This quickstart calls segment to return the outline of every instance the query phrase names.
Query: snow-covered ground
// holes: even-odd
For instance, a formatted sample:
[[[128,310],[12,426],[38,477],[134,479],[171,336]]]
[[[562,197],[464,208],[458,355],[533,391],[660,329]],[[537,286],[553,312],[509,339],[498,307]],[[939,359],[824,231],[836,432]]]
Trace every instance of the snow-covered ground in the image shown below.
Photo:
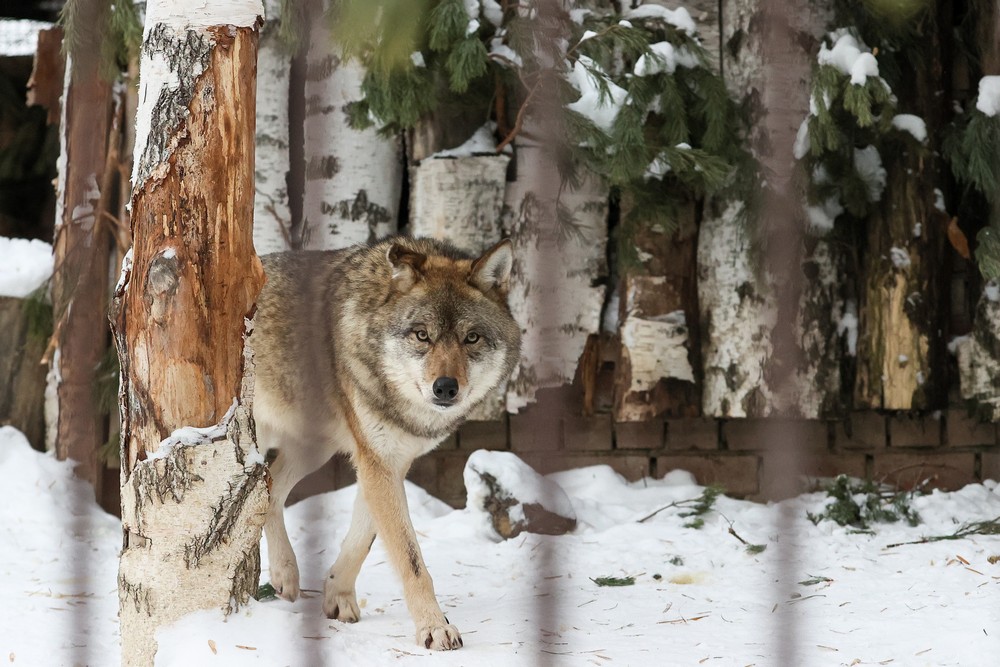
[[[357,588],[364,618],[354,626],[324,619],[318,591],[347,525],[354,487],[307,500],[288,511],[289,531],[299,556],[307,600],[255,602],[227,620],[215,611],[200,612],[161,632],[158,665],[533,665],[932,665],[989,666],[1000,661],[1000,565],[989,561],[1000,552],[1000,537],[979,537],[886,549],[888,544],[953,532],[963,522],[1000,517],[1000,493],[993,483],[916,498],[913,503],[924,521],[920,526],[881,525],[875,535],[855,534],[828,521],[815,526],[804,516],[825,506],[824,494],[809,494],[775,506],[720,498],[700,529],[686,528],[680,509],[666,509],[642,524],[638,520],[671,502],[698,497],[701,491],[685,472],[629,485],[604,466],[549,476],[565,489],[580,523],[575,533],[555,538],[526,534],[504,543],[491,540],[484,514],[449,508],[412,485],[407,493],[422,547],[445,612],[463,633],[465,649],[436,655],[417,646],[397,580],[378,541],[361,574]],[[17,430],[0,427],[0,657],[14,665],[118,665],[116,559],[121,539],[117,520],[98,509],[86,484],[72,479],[70,465],[33,451]],[[634,586],[598,587],[592,578],[634,576]],[[729,532],[730,522],[740,537],[768,548],[754,556]],[[781,637],[795,637],[794,659],[783,662]],[[791,517],[788,531],[778,529],[782,515]]]

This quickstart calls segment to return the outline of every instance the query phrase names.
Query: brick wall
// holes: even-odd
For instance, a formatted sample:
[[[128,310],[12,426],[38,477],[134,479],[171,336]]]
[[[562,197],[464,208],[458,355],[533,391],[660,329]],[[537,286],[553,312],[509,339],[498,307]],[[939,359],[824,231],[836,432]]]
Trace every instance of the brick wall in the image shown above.
[[[721,484],[731,496],[763,500],[774,477],[788,473],[784,455],[767,447],[772,425],[765,420],[670,419],[633,423],[613,423],[609,414],[582,417],[572,388],[542,391],[537,402],[521,413],[497,422],[469,422],[431,454],[416,460],[408,478],[455,507],[464,507],[465,495],[462,474],[467,457],[477,449],[511,450],[542,473],[604,463],[631,480],[662,476],[674,468],[690,471],[701,484]],[[987,478],[1000,479],[1000,443],[996,425],[979,423],[961,409],[950,409],[934,416],[915,418],[858,411],[842,421],[805,421],[788,424],[796,429],[804,475],[826,478],[841,473],[883,481],[908,488],[925,482],[931,488],[952,489]],[[349,462],[338,458],[303,481],[292,495],[293,500],[354,482]]]

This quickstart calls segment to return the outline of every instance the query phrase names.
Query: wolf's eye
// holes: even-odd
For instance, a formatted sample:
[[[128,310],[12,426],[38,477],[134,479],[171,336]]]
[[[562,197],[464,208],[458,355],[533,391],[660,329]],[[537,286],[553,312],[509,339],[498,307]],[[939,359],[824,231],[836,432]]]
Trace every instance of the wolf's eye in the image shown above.
[[[474,332],[469,332],[465,338],[465,344],[474,344],[479,341],[480,337],[478,333]]]
[[[419,329],[414,331],[414,334],[418,341],[425,342],[429,342],[429,336],[426,330]]]

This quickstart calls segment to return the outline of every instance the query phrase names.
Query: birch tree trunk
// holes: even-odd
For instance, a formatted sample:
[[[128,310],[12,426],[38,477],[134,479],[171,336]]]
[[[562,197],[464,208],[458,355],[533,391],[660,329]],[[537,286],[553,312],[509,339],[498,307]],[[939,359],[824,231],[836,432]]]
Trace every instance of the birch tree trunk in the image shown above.
[[[260,37],[257,72],[256,149],[255,167],[254,244],[256,252],[260,255],[291,249],[293,235],[287,179],[290,167],[289,144],[289,83],[292,57],[279,42],[280,8],[279,0],[267,0],[265,4],[267,15]]]
[[[515,153],[517,176],[515,181],[508,184],[505,195],[504,228],[514,244],[514,266],[509,297],[512,311],[522,330],[521,361],[514,371],[507,392],[507,411],[516,412],[533,401],[537,389],[560,386],[572,382],[589,337],[599,332],[605,288],[597,284],[606,273],[608,190],[596,177],[583,176],[580,188],[560,190],[558,170],[552,155],[546,148],[526,142],[518,144]]]
[[[666,414],[672,416],[695,416],[700,413],[700,395],[695,370],[699,368],[698,305],[696,271],[697,225],[694,201],[678,211],[677,219],[672,221],[677,230],[667,235],[664,226],[666,220],[638,233],[629,239],[641,261],[641,266],[624,268],[619,283],[619,324],[620,352],[615,367],[614,417],[616,421],[640,421]],[[627,207],[623,207],[622,218],[628,215]]]
[[[252,354],[246,342],[253,305],[265,277],[252,245],[255,75],[260,3],[244,0],[210,8],[195,0],[149,3],[143,40],[132,201],[133,244],[114,294],[112,318],[121,369],[123,550],[118,571],[123,665],[151,665],[156,653],[155,629],[197,609],[239,607],[256,590],[259,576],[259,539],[268,500],[266,469],[256,446],[250,413],[252,398]]]
[[[867,222],[867,247],[862,260],[857,375],[854,394],[856,407],[890,410],[923,410],[939,408],[947,392],[943,368],[944,293],[945,233],[947,218],[934,207],[939,165],[937,155],[947,95],[943,93],[940,59],[941,32],[951,29],[938,27],[937,3],[930,3],[924,38],[927,61],[904,63],[908,71],[900,78],[908,83],[896,92],[899,111],[919,115],[928,127],[927,151],[907,148],[882,156],[887,174],[885,191],[875,212]]]
[[[808,418],[826,417],[840,402],[840,342],[835,333],[844,306],[839,288],[838,255],[825,240],[808,240],[795,259],[791,251],[779,271],[801,271],[795,282],[801,282],[800,292],[781,299],[783,311],[779,313],[778,290],[786,288],[786,281],[778,282],[752,244],[751,231],[739,229],[740,204],[729,204],[718,214],[705,216],[699,235],[699,292],[702,321],[708,323],[703,351],[704,375],[703,410],[706,415],[720,417],[762,417],[777,413]],[[807,113],[810,64],[814,55],[808,41],[793,36],[819,37],[827,16],[825,9],[806,2],[796,2],[781,15],[760,21],[761,0],[728,0],[723,3],[723,72],[730,90],[741,98],[767,95],[760,105],[767,115],[757,120],[751,142],[767,169],[769,186],[782,211],[805,224],[797,193],[792,185],[793,157],[788,142]],[[775,327],[795,327],[788,337],[794,354],[776,355],[795,360],[793,369],[767,365],[776,358]],[[762,56],[766,45],[771,54],[768,60],[782,65],[765,69]],[[784,374],[784,390],[777,396],[775,372]],[[766,237],[767,220],[762,222],[760,240]]]
[[[100,76],[101,37],[96,26],[104,25],[105,4],[97,0],[81,0],[76,6],[79,37],[67,53],[63,94],[56,223],[53,247],[56,269],[53,276],[52,293],[55,326],[50,348],[50,366],[47,411],[48,441],[60,459],[70,458],[80,463],[76,473],[93,484],[97,498],[101,497],[102,474],[97,452],[105,441],[105,423],[97,404],[96,371],[109,346],[106,312],[108,296],[110,237],[106,218],[108,185],[104,178],[108,155],[108,143],[112,109],[111,84]]]
[[[397,228],[403,173],[403,159],[398,137],[390,139],[380,136],[375,128],[356,130],[349,126],[346,105],[362,98],[360,86],[364,72],[356,61],[345,62],[324,18],[316,16],[312,22],[307,59],[304,141],[306,169],[303,203],[303,232],[302,247],[313,249],[334,249],[371,241],[395,232]]]

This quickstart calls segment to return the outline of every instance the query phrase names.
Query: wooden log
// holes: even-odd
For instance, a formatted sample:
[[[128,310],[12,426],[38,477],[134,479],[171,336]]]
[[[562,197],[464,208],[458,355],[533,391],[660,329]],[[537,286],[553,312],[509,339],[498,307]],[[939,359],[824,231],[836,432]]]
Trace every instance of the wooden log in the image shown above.
[[[189,1],[148,3],[144,36],[132,203],[133,244],[114,294],[112,316],[122,375],[119,397],[122,417],[122,518],[124,537],[118,578],[123,665],[152,665],[156,652],[155,630],[195,609],[233,610],[256,592],[260,572],[259,541],[268,500],[267,471],[256,445],[252,419],[252,354],[245,342],[264,275],[253,248],[255,73],[260,5],[251,0],[219,6]]]

